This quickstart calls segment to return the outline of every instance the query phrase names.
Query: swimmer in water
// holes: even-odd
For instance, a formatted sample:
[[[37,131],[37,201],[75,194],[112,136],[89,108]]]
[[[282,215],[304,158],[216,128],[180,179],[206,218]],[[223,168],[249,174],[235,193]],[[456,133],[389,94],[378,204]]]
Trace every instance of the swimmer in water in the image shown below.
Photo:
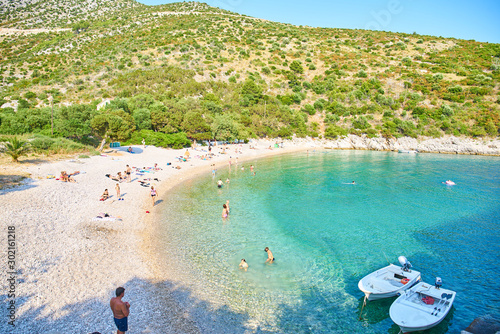
[[[245,259],[241,259],[241,261],[239,265],[240,270],[241,269],[244,269],[246,272],[249,266]]]

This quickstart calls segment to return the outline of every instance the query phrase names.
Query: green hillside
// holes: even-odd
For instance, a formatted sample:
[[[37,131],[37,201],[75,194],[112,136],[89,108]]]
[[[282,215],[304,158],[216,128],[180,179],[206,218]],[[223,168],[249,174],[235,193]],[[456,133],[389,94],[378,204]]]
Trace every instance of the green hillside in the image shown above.
[[[54,135],[81,140],[91,136],[123,141],[147,137],[158,142],[174,138],[233,140],[260,137],[318,136],[332,138],[350,133],[372,136],[419,136],[438,137],[448,134],[476,137],[498,137],[500,125],[500,45],[414,34],[296,26],[252,18],[194,2],[187,2],[158,6],[146,6],[131,0],[86,0],[24,1],[0,0],[2,4],[0,14],[0,134],[41,133],[51,135],[51,102],[54,108]]]

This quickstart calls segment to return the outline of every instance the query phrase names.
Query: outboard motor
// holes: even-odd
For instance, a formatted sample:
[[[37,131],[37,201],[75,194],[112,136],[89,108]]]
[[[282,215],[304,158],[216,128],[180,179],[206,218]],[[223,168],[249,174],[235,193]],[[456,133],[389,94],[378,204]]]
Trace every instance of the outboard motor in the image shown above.
[[[399,256],[398,259],[402,267],[402,270],[408,272],[409,272],[411,267],[412,267],[411,263],[407,260],[407,258],[403,256]]]
[[[442,286],[442,281],[440,277],[436,277],[435,283],[435,287],[438,289]]]

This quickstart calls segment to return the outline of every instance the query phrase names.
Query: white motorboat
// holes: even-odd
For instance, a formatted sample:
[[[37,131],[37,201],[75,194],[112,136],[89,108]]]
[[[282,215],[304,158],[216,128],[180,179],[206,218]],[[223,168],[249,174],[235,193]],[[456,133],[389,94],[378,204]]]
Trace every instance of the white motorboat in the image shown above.
[[[358,284],[360,290],[365,293],[365,297],[369,300],[374,300],[396,296],[417,283],[421,278],[420,272],[414,270],[410,270],[411,264],[404,256],[400,256],[398,259],[402,266],[400,267],[392,264],[369,274],[361,279]]]
[[[398,150],[399,153],[415,154],[419,153],[418,152],[418,150]]]
[[[424,330],[428,329],[437,325],[444,319],[450,310],[456,296],[456,292],[449,290],[440,288],[441,279],[437,277],[435,286],[422,282],[407,290],[397,298],[391,306],[389,313],[392,321],[398,325],[403,333]]]

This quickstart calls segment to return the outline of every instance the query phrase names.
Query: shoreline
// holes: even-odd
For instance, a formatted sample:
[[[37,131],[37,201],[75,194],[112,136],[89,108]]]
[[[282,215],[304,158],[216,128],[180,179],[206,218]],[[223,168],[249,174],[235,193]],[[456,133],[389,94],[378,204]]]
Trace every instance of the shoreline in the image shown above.
[[[124,300],[130,301],[131,307],[130,331],[137,332],[202,333],[203,329],[197,324],[199,314],[178,303],[175,296],[186,294],[183,298],[200,303],[208,303],[190,294],[175,276],[165,278],[157,265],[159,260],[155,255],[155,233],[160,222],[161,202],[173,187],[210,171],[213,163],[218,170],[228,166],[229,157],[241,164],[271,156],[316,149],[359,149],[379,140],[350,136],[336,141],[303,139],[285,140],[283,148],[267,149],[276,142],[272,140],[253,141],[249,144],[232,144],[225,155],[219,153],[223,146],[216,146],[212,151],[215,155],[214,159],[202,160],[199,156],[207,154],[205,146],[190,150],[191,159],[186,162],[177,162],[176,157],[183,155],[186,149],[175,150],[133,145],[138,154],[128,154],[123,147],[118,152],[86,159],[72,159],[22,167],[32,175],[21,186],[0,191],[0,203],[4,209],[3,218],[4,231],[14,225],[17,234],[16,265],[18,283],[16,287],[16,331],[29,330],[42,332],[65,333],[68,328],[75,328],[75,332],[84,333],[96,331],[107,333],[115,330],[108,303],[116,287],[123,286],[127,289]],[[145,175],[158,190],[157,205],[152,209],[149,187],[141,187],[137,178],[131,183],[120,183],[125,200],[117,202],[114,187],[116,183],[103,175],[125,169],[126,164],[133,166],[151,166],[157,162],[163,170]],[[79,183],[67,183],[46,178],[48,174],[58,174],[61,170],[82,172],[74,178]],[[112,215],[124,217],[122,221],[109,222],[91,220],[100,212],[108,212]],[[500,156],[500,142],[496,140],[488,144],[472,144],[498,151]],[[106,186],[113,198],[101,203],[98,198]],[[461,144],[456,138],[448,138],[442,142],[449,146]],[[1,254],[7,258],[7,247],[2,247]],[[406,140],[409,148],[415,147],[413,140]],[[0,316],[7,318],[6,308],[2,308]],[[475,152],[467,146],[459,152]],[[0,286],[6,291],[8,283],[4,280]],[[0,268],[7,273],[6,263],[1,263]],[[241,154],[233,153],[235,148],[241,149]],[[7,322],[2,322],[0,329],[4,328]],[[399,147],[404,147],[402,139]],[[397,148],[396,141],[391,146]],[[252,144],[258,149],[250,149]],[[430,147],[428,143],[421,147]]]
[[[221,146],[213,148],[214,158],[203,160],[199,157],[206,154],[206,147],[190,149],[191,159],[180,163],[176,157],[182,156],[187,149],[175,150],[152,147],[133,146],[136,154],[128,154],[124,146],[115,153],[111,150],[106,154],[85,159],[71,159],[33,165],[15,166],[31,175],[21,186],[0,191],[0,205],[4,208],[2,224],[6,232],[11,225],[16,231],[16,321],[15,332],[32,331],[38,332],[65,333],[69,327],[80,333],[94,332],[109,333],[115,330],[109,303],[117,286],[125,286],[125,299],[131,303],[130,331],[137,332],[201,333],[196,321],[198,316],[177,303],[173,296],[183,290],[182,283],[174,278],[165,281],[154,267],[156,261],[153,247],[154,221],[158,219],[161,201],[171,188],[189,179],[209,171],[213,163],[218,169],[226,166],[231,155],[234,162],[237,155],[240,164],[248,160],[307,149],[305,144],[290,144],[284,149],[266,150],[263,142],[257,143],[258,149],[249,149],[249,144],[230,145],[228,155],[220,154]],[[163,170],[144,175],[158,190],[157,204],[153,210],[148,187],[140,187],[140,178],[133,173],[133,182],[119,183],[124,201],[117,201],[114,187],[118,183],[104,176],[110,173],[123,172],[128,164],[132,167],[152,166],[156,162]],[[79,170],[80,174],[74,177],[77,183],[69,183],[46,177],[51,174],[57,177],[62,169],[70,173]],[[112,216],[121,216],[124,220],[110,221],[93,219],[100,212],[108,213]],[[111,198],[103,202],[98,200],[104,189],[108,189]],[[0,325],[3,333],[13,330],[3,321]],[[1,308],[0,316],[8,319],[7,308]],[[0,285],[5,292],[9,286],[5,279]],[[4,260],[0,267],[6,273],[8,264]],[[7,259],[7,247],[2,247],[1,254]],[[188,297],[199,303],[207,303],[190,295]],[[239,148],[241,153],[233,154],[234,148]],[[5,295],[3,302],[10,302]]]

